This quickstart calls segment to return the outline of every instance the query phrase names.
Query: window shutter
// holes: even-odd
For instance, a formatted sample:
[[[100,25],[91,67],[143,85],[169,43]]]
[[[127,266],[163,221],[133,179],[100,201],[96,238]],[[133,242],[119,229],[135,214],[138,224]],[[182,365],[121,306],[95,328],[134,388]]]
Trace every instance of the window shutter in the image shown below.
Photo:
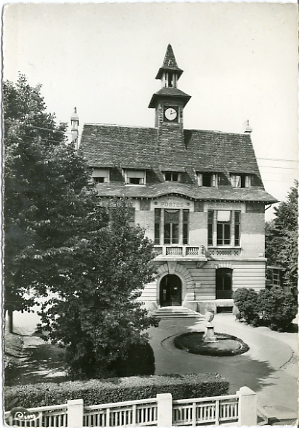
[[[217,185],[217,174],[213,174],[212,177],[212,187],[216,187]]]
[[[202,186],[203,185],[202,182],[202,174],[200,173],[197,174],[198,182],[198,186]]]
[[[235,187],[240,188],[241,186],[241,176],[237,175],[235,177],[236,181],[235,182]]]

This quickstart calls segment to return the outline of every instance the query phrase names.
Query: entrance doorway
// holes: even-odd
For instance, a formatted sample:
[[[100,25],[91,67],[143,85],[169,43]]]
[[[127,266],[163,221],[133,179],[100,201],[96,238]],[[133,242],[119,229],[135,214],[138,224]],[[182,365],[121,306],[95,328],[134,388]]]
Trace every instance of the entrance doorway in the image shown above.
[[[216,299],[231,299],[232,297],[232,269],[224,268],[220,268],[216,270]]]
[[[170,275],[170,274],[163,277],[160,283],[160,306],[180,306],[182,301],[182,284],[180,278],[176,275]]]

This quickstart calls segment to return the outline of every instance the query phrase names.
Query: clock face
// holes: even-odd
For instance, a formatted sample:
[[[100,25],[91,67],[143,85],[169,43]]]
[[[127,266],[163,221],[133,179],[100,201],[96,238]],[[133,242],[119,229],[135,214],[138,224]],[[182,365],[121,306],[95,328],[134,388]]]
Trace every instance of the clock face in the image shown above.
[[[165,113],[165,118],[170,121],[173,121],[177,119],[178,114],[176,109],[172,107],[170,107],[166,109],[164,115]]]

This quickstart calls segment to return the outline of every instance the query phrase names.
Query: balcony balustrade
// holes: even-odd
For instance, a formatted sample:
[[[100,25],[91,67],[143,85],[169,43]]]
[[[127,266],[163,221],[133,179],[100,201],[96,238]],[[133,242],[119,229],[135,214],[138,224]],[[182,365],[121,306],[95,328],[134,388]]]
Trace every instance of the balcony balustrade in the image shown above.
[[[154,247],[154,251],[156,254],[156,256],[175,256],[173,257],[179,256],[183,257],[196,256],[204,257],[205,255],[205,250],[204,246],[174,246],[166,245],[160,246],[155,245]]]

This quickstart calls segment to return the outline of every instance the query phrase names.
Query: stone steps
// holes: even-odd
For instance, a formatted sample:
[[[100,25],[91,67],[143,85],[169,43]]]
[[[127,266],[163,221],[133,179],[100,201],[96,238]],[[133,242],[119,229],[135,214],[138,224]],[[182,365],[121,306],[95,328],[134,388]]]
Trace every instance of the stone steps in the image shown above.
[[[185,307],[181,306],[169,306],[165,307],[162,307],[157,309],[150,314],[152,315],[161,318],[197,318],[204,319],[203,315],[195,311]]]

